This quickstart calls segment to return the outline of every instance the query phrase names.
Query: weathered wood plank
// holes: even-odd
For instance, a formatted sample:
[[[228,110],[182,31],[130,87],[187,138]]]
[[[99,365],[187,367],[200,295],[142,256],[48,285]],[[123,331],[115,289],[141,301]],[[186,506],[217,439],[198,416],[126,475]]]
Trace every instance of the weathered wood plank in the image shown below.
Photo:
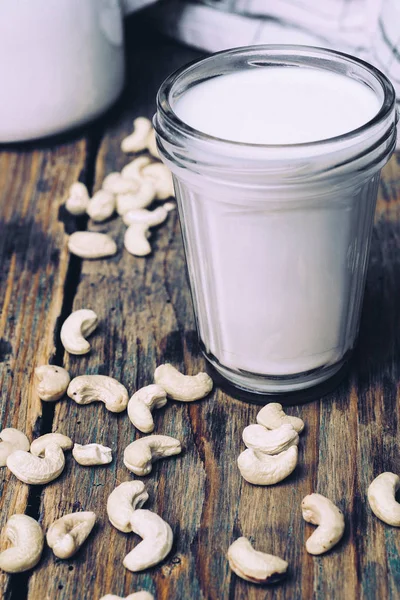
[[[115,259],[94,263],[84,263],[74,308],[87,307],[94,309],[101,319],[100,329],[92,338],[92,352],[86,357],[68,357],[67,364],[74,375],[85,373],[99,373],[112,375],[124,383],[131,393],[139,387],[151,382],[154,369],[163,356],[182,366],[182,346],[186,345],[175,315],[176,307],[169,301],[167,286],[178,287],[178,282],[164,281],[163,270],[166,263],[175,265],[182,290],[184,273],[180,244],[177,234],[176,215],[171,215],[168,226],[156,234],[154,257],[147,259],[137,259],[122,252]],[[134,437],[134,429],[125,415],[117,416],[109,413],[101,406],[78,407],[68,400],[57,405],[53,429],[69,435],[78,443],[99,442],[112,447],[115,453],[115,460],[110,467],[102,469],[84,469],[70,461],[68,468],[59,481],[46,488],[44,496],[43,520],[46,527],[58,516],[71,510],[74,505],[98,512],[101,524],[98,533],[82,551],[80,560],[59,565],[47,551],[44,565],[49,575],[44,580],[39,570],[31,577],[29,598],[37,598],[47,590],[51,597],[62,584],[64,593],[58,597],[73,598],[90,580],[92,597],[99,597],[108,590],[124,588],[124,579],[128,591],[135,580],[148,585],[152,578],[147,574],[135,577],[126,573],[121,564],[128,548],[132,547],[133,539],[114,531],[106,519],[105,506],[107,497],[118,482],[133,478],[122,464],[123,449]],[[196,448],[192,441],[191,424],[184,407],[171,405],[155,417],[160,431],[182,438],[187,449],[184,456],[156,465],[149,480],[150,506],[155,508],[175,529],[180,529],[178,556],[187,535],[193,534],[193,518],[197,520],[196,531],[200,523],[202,491],[204,487],[204,475],[199,469]],[[186,515],[191,526],[185,525],[185,496],[179,492],[185,488],[187,480],[191,482],[191,489],[198,505]],[[192,579],[196,565],[186,560],[179,563],[179,571],[186,570]],[[122,228],[117,221],[106,226],[121,243]],[[174,578],[178,587],[186,583],[186,578]],[[188,302],[188,293],[185,289],[181,302]],[[74,571],[68,571],[68,564],[74,564]],[[197,368],[194,359],[189,368]],[[89,575],[97,571],[96,580]],[[191,543],[190,537],[184,546]],[[176,597],[184,596],[176,592]]]
[[[49,550],[44,551],[43,569],[35,571],[29,583],[29,598],[50,597],[64,598],[81,597],[83,589],[88,598],[97,598],[109,591],[126,594],[139,585],[157,592],[157,599],[185,597],[187,581],[193,581],[193,597],[202,597],[196,575],[196,563],[189,559],[187,549],[193,543],[200,525],[206,475],[196,444],[198,443],[188,411],[200,414],[201,408],[171,404],[155,416],[156,430],[182,438],[185,448],[184,456],[156,463],[150,477],[146,478],[150,495],[148,506],[166,519],[178,535],[172,554],[160,569],[153,569],[141,575],[131,575],[122,566],[122,559],[138,540],[137,536],[120,534],[109,524],[105,510],[107,497],[118,483],[133,478],[122,463],[123,449],[135,438],[135,430],[125,414],[117,416],[106,411],[103,405],[78,406],[67,399],[56,406],[53,430],[62,431],[79,443],[96,441],[111,446],[115,457],[113,463],[107,468],[84,469],[69,459],[67,467],[61,478],[45,489],[42,507],[43,523],[45,528],[56,518],[74,509],[94,510],[99,515],[99,525],[88,543],[72,561],[57,561]],[[110,232],[119,245],[120,253],[110,260],[83,263],[81,277],[73,308],[90,307],[97,312],[101,321],[99,328],[92,338],[92,352],[85,357],[65,357],[72,374],[99,373],[111,375],[123,382],[131,393],[152,381],[154,368],[163,360],[169,360],[191,372],[205,364],[193,346],[194,323],[187,284],[177,216],[175,211],[169,215],[168,224],[154,233],[154,254],[146,259],[136,259],[122,250],[124,227],[119,219],[100,226],[89,225],[91,229]],[[153,116],[155,93],[163,78],[173,69],[197,54],[189,50],[183,58],[179,47],[166,41],[155,48],[151,39],[133,38],[136,46],[140,45],[140,55],[135,52],[128,54],[132,58],[128,89],[116,112],[110,118],[114,121],[100,147],[96,168],[96,188],[108,172],[121,169],[129,159],[120,152],[120,139],[132,131],[132,119],[140,115]],[[180,492],[189,486],[194,499],[188,511],[187,498]],[[157,59],[158,72],[151,68]]]
[[[46,363],[54,353],[54,332],[63,302],[63,290],[69,261],[65,241],[63,224],[58,219],[59,204],[70,184],[78,178],[85,161],[85,142],[81,140],[60,146],[53,150],[11,151],[0,153],[0,366],[1,428],[14,427],[26,432],[30,439],[41,430],[42,404],[32,391],[33,370],[36,365]],[[17,481],[4,467],[0,484],[1,528],[11,514],[25,512],[28,496],[28,486]],[[0,596],[5,598],[9,591],[9,579],[3,572],[0,576]]]
[[[398,531],[381,523],[371,513],[365,496],[368,485],[381,470],[400,472],[399,455],[397,450],[399,398],[399,307],[400,276],[398,267],[400,243],[400,168],[396,156],[386,168],[379,198],[359,344],[348,376],[336,390],[316,401],[289,409],[308,423],[300,444],[300,463],[292,477],[273,488],[257,488],[241,480],[235,461],[243,446],[240,439],[243,428],[254,420],[259,407],[241,402],[217,388],[207,400],[189,405],[171,403],[155,415],[156,431],[181,438],[186,449],[181,456],[160,461],[145,480],[151,497],[147,506],[168,520],[177,535],[172,552],[163,565],[140,574],[131,574],[122,567],[122,558],[138,541],[137,536],[121,534],[109,525],[105,510],[107,496],[118,483],[134,478],[122,464],[123,449],[137,435],[126,416],[109,414],[102,405],[78,406],[68,399],[56,405],[53,430],[65,433],[80,443],[98,441],[114,448],[114,461],[108,468],[82,468],[69,457],[66,471],[58,481],[44,488],[41,510],[44,527],[69,510],[89,509],[98,513],[99,523],[91,538],[74,559],[59,562],[47,548],[41,565],[30,577],[28,599],[99,598],[108,591],[123,596],[141,587],[155,592],[157,600],[236,600],[369,599],[399,597],[400,569]],[[154,253],[147,259],[132,258],[122,250],[123,225],[116,220],[92,229],[110,232],[121,248],[117,256],[106,261],[84,262],[73,308],[90,307],[99,314],[101,325],[92,338],[92,352],[86,357],[65,357],[72,374],[93,373],[109,374],[124,382],[130,393],[150,382],[156,365],[167,360],[191,374],[205,365],[197,346],[177,215],[172,212],[166,225],[154,232]],[[124,100],[114,114],[100,149],[96,167],[96,186],[110,170],[120,169],[127,161],[119,150],[120,139],[130,131],[131,120],[140,114],[152,115],[154,93],[163,75],[191,57],[172,43],[143,39],[139,33],[132,45],[131,82]],[[251,537],[257,548],[278,554],[290,562],[288,581],[272,588],[259,588],[233,576],[224,557],[228,546],[239,534]],[[301,498],[314,491],[328,495],[345,511],[347,528],[343,541],[330,553],[319,558],[307,555],[304,542],[315,528],[301,520]],[[132,53],[137,43],[141,48],[141,54]]]
[[[400,456],[398,451],[399,427],[399,393],[400,309],[398,301],[400,286],[399,257],[400,227],[400,178],[399,157],[397,154],[390,162],[385,170],[380,190],[363,311],[359,344],[356,354],[354,383],[357,394],[358,426],[357,466],[355,472],[355,495],[354,543],[357,553],[361,597],[369,600],[375,597],[399,598],[400,571],[399,567],[400,541],[397,530],[382,523],[372,515],[366,500],[366,491],[370,482],[382,471],[400,472]]]

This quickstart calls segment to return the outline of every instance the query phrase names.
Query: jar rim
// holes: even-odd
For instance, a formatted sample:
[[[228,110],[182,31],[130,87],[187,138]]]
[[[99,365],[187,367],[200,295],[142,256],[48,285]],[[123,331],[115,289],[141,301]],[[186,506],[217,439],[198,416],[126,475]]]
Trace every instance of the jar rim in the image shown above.
[[[395,148],[397,132],[396,127],[397,117],[395,91],[389,79],[375,67],[360,59],[336,51],[309,46],[285,45],[262,45],[235,48],[217,53],[184,66],[168,77],[161,86],[157,98],[157,112],[154,118],[154,124],[159,151],[162,159],[175,174],[185,177],[184,171],[195,172],[214,181],[230,181],[235,185],[252,187],[291,184],[313,180],[318,181],[334,175],[338,178],[346,177],[352,172],[354,181],[379,171],[389,159]],[[381,107],[373,118],[355,129],[335,137],[293,144],[262,144],[228,140],[211,136],[192,127],[180,119],[174,111],[172,102],[192,86],[213,76],[218,76],[246,68],[265,67],[271,65],[310,67],[338,73],[351,78],[369,87],[381,102]]]
[[[266,44],[240,47],[224,50],[203,58],[195,60],[183,66],[168,76],[161,85],[157,97],[157,116],[163,119],[178,132],[197,141],[222,145],[226,147],[255,149],[256,150],[265,149],[298,150],[317,149],[324,145],[351,142],[367,131],[381,126],[394,111],[396,99],[395,91],[389,79],[378,68],[363,60],[342,52],[320,47],[297,45]],[[359,69],[358,76],[362,72],[372,75],[375,81],[381,88],[383,95],[382,105],[376,114],[368,121],[357,128],[336,136],[319,140],[287,144],[269,144],[237,141],[225,139],[202,132],[186,123],[174,112],[170,100],[170,96],[176,86],[184,76],[212,62],[221,62],[226,58],[252,56],[257,53],[260,58],[277,59],[276,64],[285,59],[295,60],[291,66],[315,67],[322,68],[316,61],[312,63],[312,59],[330,59],[330,64],[347,64]],[[361,77],[354,77],[355,73],[350,74],[342,71],[335,71],[359,81]],[[263,65],[252,60],[247,63],[250,67]],[[365,79],[361,79],[362,84],[370,85]],[[200,78],[193,85],[205,80]],[[326,63],[322,67],[326,69]],[[221,76],[227,73],[221,72]]]

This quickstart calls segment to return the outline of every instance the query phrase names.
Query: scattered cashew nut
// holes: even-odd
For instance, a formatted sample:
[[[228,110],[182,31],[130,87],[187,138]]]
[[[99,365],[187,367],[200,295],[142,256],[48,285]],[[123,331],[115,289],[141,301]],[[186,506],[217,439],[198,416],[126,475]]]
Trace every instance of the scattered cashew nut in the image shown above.
[[[95,443],[85,445],[75,444],[72,451],[72,454],[77,463],[83,466],[91,466],[108,464],[112,462],[112,452],[111,448]]]
[[[148,494],[142,481],[128,481],[122,483],[113,490],[109,496],[107,502],[107,513],[110,521],[113,526],[120,531],[126,533],[132,532],[131,519],[133,514],[136,509],[141,508],[148,498]]]
[[[165,200],[175,194],[174,190],[172,176],[170,171],[163,163],[152,163],[142,168],[142,175],[144,178],[148,178],[154,183],[156,194],[156,198],[159,200]]]
[[[67,352],[76,355],[82,355],[88,353],[91,347],[89,343],[85,338],[94,332],[98,324],[98,319],[97,315],[93,310],[85,309],[81,309],[71,313],[62,326],[60,335],[62,344]]]
[[[138,117],[133,121],[133,125],[134,129],[133,133],[123,139],[121,143],[121,150],[126,153],[137,152],[143,150],[147,147],[147,143],[148,137],[152,129],[152,125],[150,120],[145,117]]]
[[[65,203],[65,207],[68,212],[73,215],[77,216],[85,214],[89,201],[89,194],[87,188],[82,182],[76,182],[71,185],[69,192],[69,196]]]
[[[78,231],[71,234],[68,241],[68,248],[71,253],[81,258],[94,260],[115,255],[117,251],[117,246],[113,239],[109,235],[97,232],[83,231]]]
[[[5,536],[12,542],[13,546],[0,553],[0,569],[8,573],[20,573],[31,569],[37,565],[41,557],[44,544],[44,535],[41,527],[37,521],[27,515],[21,514],[15,514],[10,517],[5,526]]]
[[[132,191],[124,193],[120,193],[117,195],[116,206],[117,213],[122,216],[131,210],[135,210],[145,208],[151,204],[155,197],[155,188],[153,182],[148,180],[142,180],[139,185],[138,189],[134,192]]]
[[[190,376],[184,375],[171,365],[167,363],[157,367],[154,374],[154,379],[155,383],[161,385],[165,390],[168,396],[172,399],[187,402],[194,401],[203,398],[210,393],[213,387],[213,381],[204,371],[194,376]]]
[[[127,251],[131,254],[135,256],[142,257],[147,255],[151,253],[151,247],[148,238],[150,234],[147,224],[138,223],[134,223],[128,227],[125,233],[124,240],[124,245]]]
[[[161,224],[167,219],[168,213],[166,209],[162,205],[154,210],[150,211],[146,209],[142,209],[130,210],[123,215],[123,219],[124,223],[128,226],[134,224],[134,223],[143,224],[149,227],[153,227],[157,226]]]
[[[131,552],[126,555],[123,561],[124,567],[133,572],[141,571],[159,563],[168,555],[171,550],[173,542],[173,533],[170,526],[158,515],[148,510],[142,509],[138,509],[133,512],[130,522],[133,532],[143,538],[143,541],[138,544]]]
[[[248,539],[244,537],[240,537],[231,544],[227,552],[227,556],[231,570],[237,575],[244,580],[259,584],[270,584],[275,583],[283,578],[286,574],[288,567],[288,563],[284,560],[276,556],[255,550]]]
[[[2,440],[0,443],[0,466],[5,466],[9,455],[17,450],[29,451],[30,447],[30,443],[26,435],[20,431],[14,428],[4,428],[0,433],[0,439]]]
[[[127,407],[129,419],[138,430],[144,433],[151,433],[154,429],[154,423],[152,415],[152,410],[162,408],[167,402],[166,392],[162,386],[156,384],[152,384],[138,390],[130,399]]]
[[[368,499],[371,510],[377,517],[385,523],[392,526],[400,527],[400,504],[395,500],[395,495],[400,486],[400,479],[396,474],[389,472],[384,472],[375,478],[368,488]]]
[[[238,456],[238,467],[243,478],[250,483],[257,485],[273,485],[287,478],[294,470],[297,464],[298,458],[298,446],[291,446],[288,450],[272,456],[267,454],[259,453],[251,448],[244,451]]]
[[[68,436],[55,432],[57,433],[51,433],[45,434],[36,439],[32,442],[30,450],[31,454],[40,457],[44,457],[46,448],[51,444],[57,444],[64,452],[73,448],[73,442]]]
[[[120,597],[113,594],[107,594],[100,599],[101,600],[154,600],[154,596],[150,593],[146,591],[138,591],[140,592],[133,593],[124,598]]]
[[[138,476],[143,476],[149,474],[152,469],[152,462],[167,457],[179,454],[182,450],[180,441],[172,437],[164,435],[150,435],[150,436],[139,438],[127,446],[124,452],[124,463],[127,468]]]
[[[117,195],[118,194],[136,193],[140,187],[140,181],[138,180],[123,177],[121,173],[117,172],[113,172],[106,176],[102,183],[102,189]]]
[[[116,204],[115,197],[113,193],[107,190],[101,189],[95,193],[89,202],[87,209],[87,213],[94,222],[102,222],[106,220],[112,216],[115,210]]]
[[[137,180],[142,178],[142,169],[147,165],[151,164],[152,160],[147,156],[139,156],[129,163],[122,169],[121,173],[122,177],[129,179],[133,179]]]
[[[85,375],[74,378],[71,382],[67,390],[67,395],[78,404],[83,405],[98,401],[103,402],[107,410],[117,413],[124,411],[126,409],[129,398],[128,392],[125,387],[115,379],[111,377],[100,375]]]
[[[270,455],[276,455],[286,450],[290,447],[299,443],[299,436],[291,424],[283,424],[278,428],[270,431],[261,425],[253,424],[244,429],[242,437],[246,447]]]
[[[26,451],[18,450],[12,453],[7,459],[7,466],[16,477],[25,483],[35,485],[43,485],[57,478],[63,471],[65,464],[65,459],[63,451],[58,444],[50,443],[45,449],[43,458],[38,457]]]
[[[65,515],[52,523],[46,534],[47,543],[57,557],[61,559],[66,559],[72,557],[81,547],[94,527],[96,520],[96,513],[88,511],[86,512],[78,512]]]
[[[65,393],[70,381],[70,376],[67,370],[61,367],[53,365],[42,365],[34,369],[35,376],[36,390],[40,400],[52,402],[59,400]]]
[[[169,202],[166,202],[162,205],[164,209],[168,212],[170,212],[176,209],[176,203],[172,201],[167,201]]]
[[[268,429],[277,429],[283,424],[291,424],[296,431],[300,434],[304,428],[304,423],[301,418],[286,415],[280,403],[269,403],[261,409],[257,415],[257,422]]]
[[[307,540],[306,547],[309,554],[318,555],[325,553],[338,543],[344,534],[345,525],[343,513],[327,498],[317,493],[312,493],[304,498],[302,502],[302,514],[305,521],[319,526]]]

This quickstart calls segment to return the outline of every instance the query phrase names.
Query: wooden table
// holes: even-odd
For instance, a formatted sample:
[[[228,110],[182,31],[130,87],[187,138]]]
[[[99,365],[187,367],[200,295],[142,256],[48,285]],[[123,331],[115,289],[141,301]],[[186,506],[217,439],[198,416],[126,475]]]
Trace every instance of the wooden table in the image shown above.
[[[123,568],[122,559],[140,538],[120,533],[109,524],[105,510],[107,496],[119,482],[133,479],[122,463],[123,448],[138,435],[125,414],[114,415],[98,404],[81,407],[67,399],[55,404],[42,404],[33,391],[33,367],[48,362],[65,366],[72,374],[97,373],[115,376],[132,392],[151,381],[157,364],[169,361],[190,375],[206,366],[199,352],[176,210],[154,236],[154,253],[147,259],[134,258],[121,250],[113,259],[91,262],[68,256],[66,234],[77,228],[111,232],[121,248],[124,228],[118,218],[100,226],[67,216],[62,206],[70,185],[79,178],[95,190],[108,172],[120,169],[128,161],[119,148],[120,140],[131,131],[133,117],[153,114],[155,93],[162,79],[172,70],[200,54],[158,36],[140,16],[128,24],[128,87],[117,107],[95,124],[66,136],[18,148],[4,148],[0,156],[0,373],[1,427],[15,427],[25,431],[31,439],[50,431],[63,432],[79,443],[99,442],[113,447],[115,458],[110,467],[82,468],[69,456],[62,477],[45,487],[30,487],[18,481],[6,468],[2,469],[0,527],[14,513],[25,513],[39,519],[45,530],[57,518],[71,511],[93,510],[99,515],[95,532],[74,559],[61,561],[46,547],[40,564],[31,573],[0,577],[1,597],[10,600],[96,600],[110,592],[123,596],[138,589],[150,589],[158,600],[294,599],[400,599],[400,531],[385,525],[372,515],[366,500],[367,487],[374,477],[386,469],[400,474],[399,434],[400,330],[400,167],[396,156],[385,169],[379,195],[359,344],[348,376],[335,391],[314,402],[290,410],[304,419],[308,427],[301,439],[299,465],[292,477],[272,488],[250,486],[240,476],[236,464],[243,428],[254,420],[259,407],[240,401],[216,388],[208,400],[187,405],[172,402],[155,415],[156,431],[181,438],[185,449],[182,456],[158,462],[146,482],[150,497],[147,506],[170,523],[176,536],[172,552],[162,565],[137,575]],[[259,588],[238,579],[229,569],[225,554],[230,543],[240,535],[250,536],[258,548],[284,557],[291,565],[287,581],[271,588]],[[328,555],[316,558],[306,554],[304,542],[314,529],[301,519],[301,498],[314,490],[335,500],[346,515],[346,533],[342,542]],[[72,309],[93,308],[101,319],[89,356],[75,357],[64,353],[59,340],[60,325]]]

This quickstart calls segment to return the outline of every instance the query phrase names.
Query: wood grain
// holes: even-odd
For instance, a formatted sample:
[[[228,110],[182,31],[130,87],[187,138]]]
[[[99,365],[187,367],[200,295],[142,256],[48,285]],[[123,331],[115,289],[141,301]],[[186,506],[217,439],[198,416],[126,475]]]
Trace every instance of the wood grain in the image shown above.
[[[399,470],[395,443],[397,432],[397,379],[390,383],[381,366],[373,371],[371,365],[389,344],[387,369],[392,370],[396,362],[395,341],[385,337],[375,340],[377,321],[389,319],[392,328],[396,310],[390,290],[384,288],[378,301],[376,261],[387,276],[394,277],[394,264],[389,260],[395,248],[386,248],[379,236],[379,229],[397,227],[380,216],[374,233],[360,344],[349,377],[331,394],[318,401],[289,409],[306,420],[307,428],[301,440],[300,463],[292,477],[273,488],[254,487],[241,479],[234,461],[242,449],[241,432],[246,424],[254,422],[258,407],[235,400],[217,389],[207,400],[188,406],[172,402],[155,416],[156,430],[180,438],[185,446],[184,455],[157,463],[151,475],[145,479],[150,493],[149,507],[169,521],[176,535],[173,551],[163,565],[142,574],[130,574],[121,566],[122,558],[139,539],[115,531],[107,521],[105,510],[106,497],[119,482],[133,478],[122,464],[123,449],[136,435],[127,417],[109,414],[102,406],[79,407],[68,401],[58,404],[53,429],[70,435],[79,443],[96,441],[110,445],[116,452],[112,467],[88,470],[71,463],[60,481],[44,490],[43,517],[45,526],[65,512],[76,508],[98,510],[100,527],[75,560],[61,564],[47,551],[44,566],[49,575],[44,579],[38,570],[31,576],[29,597],[74,597],[89,583],[94,599],[109,591],[123,595],[143,587],[155,593],[158,599],[276,599],[396,598],[399,559],[396,532],[373,517],[366,502],[366,490],[373,477],[383,469]],[[89,306],[103,318],[100,329],[92,338],[93,350],[89,356],[68,359],[72,373],[97,372],[116,376],[131,392],[152,381],[152,372],[159,362],[170,361],[190,374],[203,366],[195,339],[190,298],[185,278],[184,259],[175,212],[166,225],[155,233],[155,252],[149,259],[137,259],[122,252],[115,258],[99,263],[84,263],[74,307]],[[250,537],[258,548],[281,555],[291,564],[287,582],[269,589],[255,587],[231,574],[225,556],[228,545],[241,534]],[[346,514],[347,526],[345,538],[331,553],[322,557],[309,557],[303,544],[314,528],[301,519],[300,500],[313,490],[326,495],[338,504]],[[124,130],[120,128],[104,139],[96,168],[99,177],[123,164],[118,148]],[[123,228],[118,220],[94,229],[107,230],[122,244]],[[395,158],[387,171],[393,174]]]
[[[183,456],[156,464],[147,484],[150,495],[148,506],[169,521],[177,535],[177,542],[170,557],[159,571],[158,580],[153,578],[157,568],[140,575],[131,575],[122,566],[122,559],[138,540],[137,536],[121,534],[111,527],[105,513],[106,498],[118,483],[133,478],[122,464],[123,449],[135,438],[135,431],[126,415],[115,415],[107,412],[103,405],[78,406],[68,400],[56,406],[53,429],[69,435],[78,443],[97,442],[113,447],[115,459],[109,468],[84,469],[69,459],[67,467],[61,478],[45,490],[42,507],[43,523],[46,528],[55,518],[75,508],[95,510],[99,523],[96,532],[74,561],[64,562],[55,560],[50,551],[45,551],[43,566],[48,575],[44,580],[39,571],[34,572],[29,583],[29,598],[68,598],[77,597],[90,584],[88,597],[97,598],[108,592],[127,594],[138,586],[157,592],[157,598],[185,597],[187,580],[196,580],[196,564],[188,558],[186,548],[192,543],[200,524],[205,482],[205,475],[194,441],[187,407],[172,404],[155,416],[156,425],[166,434],[175,435],[184,441],[185,451]],[[163,360],[169,360],[181,368],[194,372],[205,364],[193,346],[195,328],[186,275],[177,215],[176,210],[170,214],[167,225],[155,231],[153,238],[153,255],[146,259],[138,259],[123,251],[123,235],[125,228],[119,219],[99,226],[89,225],[90,229],[109,232],[117,241],[120,251],[116,257],[106,261],[84,262],[73,308],[89,307],[96,311],[100,318],[100,327],[92,337],[92,352],[86,357],[66,357],[66,364],[72,374],[99,373],[113,376],[125,384],[130,393],[152,381],[154,369]],[[122,168],[129,160],[120,150],[121,139],[132,131],[132,119],[143,114],[151,117],[155,109],[154,98],[161,81],[169,72],[190,58],[190,51],[183,60],[178,48],[169,42],[164,42],[165,53],[153,47],[150,40],[141,40],[145,45],[139,57],[133,52],[129,81],[134,82],[140,70],[141,86],[129,87],[116,112],[109,117],[111,123],[100,146],[96,166],[95,188],[99,187],[106,174]],[[187,512],[185,495],[176,496],[176,491],[187,487],[189,483],[195,499],[194,506]],[[143,56],[159,64],[158,74],[143,64]]]
[[[102,404],[79,406],[67,398],[56,405],[51,429],[70,435],[78,443],[98,442],[113,447],[114,459],[109,467],[82,468],[69,457],[62,477],[45,488],[41,496],[40,519],[46,529],[55,518],[74,510],[95,510],[99,524],[75,558],[60,562],[47,547],[39,567],[26,579],[28,600],[98,599],[107,592],[124,596],[138,589],[152,590],[158,600],[355,600],[396,599],[400,597],[399,531],[380,522],[371,513],[365,496],[370,481],[384,469],[400,473],[399,440],[400,322],[400,157],[394,157],[385,169],[379,195],[359,342],[346,379],[332,392],[307,404],[287,409],[307,422],[301,439],[299,465],[291,478],[272,488],[251,486],[240,477],[235,460],[242,449],[241,432],[255,417],[259,407],[243,402],[217,387],[208,399],[188,405],[172,402],[155,414],[156,431],[181,438],[185,451],[179,456],[158,462],[145,480],[150,496],[147,506],[169,521],[176,535],[173,550],[163,564],[138,575],[127,572],[122,565],[123,556],[140,540],[135,535],[118,533],[108,522],[105,510],[107,496],[118,483],[134,478],[122,464],[123,449],[138,435],[126,416],[108,413]],[[91,338],[92,350],[86,357],[63,357],[72,374],[97,373],[114,376],[126,385],[130,393],[151,382],[156,365],[168,361],[190,374],[206,366],[198,348],[177,214],[172,211],[166,225],[155,230],[152,241],[154,253],[144,260],[130,256],[122,248],[124,226],[116,219],[90,229],[110,232],[121,251],[111,259],[84,263],[65,291],[74,309],[85,307],[96,310],[101,324]],[[85,153],[82,142],[41,154],[2,154],[3,173],[14,172],[4,189],[0,209],[3,223],[29,223],[24,235],[0,236],[0,255],[5,265],[0,273],[1,351],[4,360],[0,364],[3,425],[27,426],[29,431],[40,430],[40,407],[23,384],[37,356],[50,358],[53,352],[53,332],[60,311],[67,258],[63,253],[52,262],[52,252],[63,248],[62,226],[58,223],[56,206],[68,181],[77,177]],[[96,126],[94,139],[101,140],[96,162],[95,187],[99,187],[106,174],[121,167],[129,160],[119,151],[120,140],[131,131],[131,120],[138,115],[153,115],[154,94],[163,76],[197,54],[155,35],[139,20],[129,30],[129,86],[118,107]],[[291,564],[286,582],[268,588],[261,588],[240,580],[230,572],[225,556],[229,544],[240,535],[249,536],[258,549],[279,554]],[[301,519],[301,499],[313,490],[328,496],[341,507],[347,519],[344,540],[326,556],[312,557],[305,552],[305,541],[315,528]],[[14,507],[24,510],[28,489],[7,475],[1,498],[1,526]],[[7,200],[10,196],[21,200],[16,211]],[[2,578],[3,594],[13,593]],[[39,221],[40,235],[32,225]],[[44,190],[42,180],[51,181]]]
[[[85,142],[79,141],[59,146],[56,150],[42,150],[5,152],[0,155],[0,370],[1,428],[14,427],[26,432],[30,439],[41,431],[43,414],[41,402],[32,391],[33,367],[47,362],[55,354],[54,333],[63,303],[65,278],[69,261],[63,226],[58,217],[60,201],[71,183],[78,178],[85,161]],[[11,514],[24,512],[27,508],[29,487],[18,481],[7,469],[2,468],[0,508],[2,527]],[[9,577],[2,573],[0,577],[0,597],[8,597],[12,590],[9,585]]]

